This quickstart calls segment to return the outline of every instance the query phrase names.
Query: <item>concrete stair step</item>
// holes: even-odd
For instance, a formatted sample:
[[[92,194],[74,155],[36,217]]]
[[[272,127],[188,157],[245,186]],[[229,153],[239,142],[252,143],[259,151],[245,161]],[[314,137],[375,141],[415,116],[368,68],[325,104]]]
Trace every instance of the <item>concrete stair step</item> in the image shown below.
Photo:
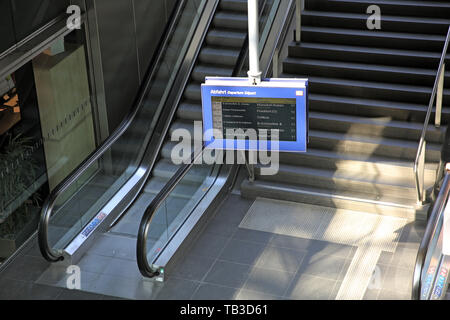
[[[321,94],[309,93],[309,106],[311,111],[338,113],[345,115],[363,116],[370,117],[389,117],[393,120],[413,122],[423,125],[428,106],[428,104],[409,103],[401,102],[395,102],[377,99],[369,99],[362,97],[349,97],[327,94]],[[442,116],[445,120],[450,118],[450,108],[447,107],[442,109]],[[433,108],[431,116],[433,120],[435,116],[435,109]]]
[[[323,149],[333,151],[339,153],[355,153],[363,155],[374,155],[387,157],[395,159],[399,159],[414,160],[416,156],[418,146],[418,142],[407,141],[398,139],[346,134],[314,130],[310,130],[310,142],[308,146],[315,149]],[[441,146],[437,144],[428,143],[426,156],[427,161],[438,162],[440,158]]]
[[[383,31],[406,32],[414,33],[416,32],[421,33],[442,35],[447,33],[450,20],[448,17],[443,18],[413,17],[406,16],[401,12],[397,12],[397,15],[381,14],[380,18]],[[308,26],[338,28],[362,29],[367,30],[367,22],[368,16],[365,10],[359,13],[353,13],[330,11],[323,11],[305,10],[302,14],[302,24]]]
[[[414,183],[413,168],[413,161],[397,159],[372,155],[365,155],[350,153],[338,153],[333,151],[310,148],[304,153],[280,153],[280,163],[290,165],[298,165],[306,167],[332,170],[336,173],[351,174],[356,174],[362,177],[368,176],[383,177],[387,179],[402,179],[410,183]],[[436,178],[437,163],[427,163],[425,167],[424,174],[426,184],[432,184]]]
[[[260,175],[260,166],[256,166],[257,180],[271,181],[277,183],[285,183],[295,185],[305,185],[317,188],[344,191],[367,193],[381,197],[384,196],[389,196],[397,198],[405,198],[413,201],[417,198],[417,193],[412,174],[406,178],[398,177],[388,177],[381,175],[363,173],[356,171],[335,171],[327,169],[321,169],[306,167],[299,165],[294,165],[280,164],[279,170],[276,175]]]
[[[278,183],[256,180],[254,183],[244,180],[241,186],[241,193],[244,198],[251,198],[262,197],[290,201],[320,205],[335,208],[339,208],[378,214],[382,215],[399,217],[414,220],[414,219],[425,220],[428,206],[419,206],[410,200],[390,197],[379,197],[375,195],[353,192],[347,192],[322,189],[305,186],[299,186],[283,183]]]
[[[351,115],[347,115],[310,111],[309,116],[310,128],[314,130],[319,130],[369,136],[383,137],[413,141],[419,141],[423,130],[423,124],[419,123],[392,120],[391,117],[359,117]],[[447,126],[442,126],[437,128],[432,125],[427,128],[426,141],[436,143],[443,143]]]
[[[308,77],[326,77],[331,74],[335,77],[343,79],[369,81],[373,81],[398,84],[415,85],[419,83],[424,86],[434,87],[437,71],[429,69],[406,67],[401,67],[359,63],[324,60],[309,59],[303,58],[287,58],[283,64],[285,69],[289,70],[290,73],[299,73],[308,75]],[[450,72],[445,72],[444,85],[446,88],[450,88]]]
[[[355,29],[339,28],[319,27],[303,26],[302,31],[301,40],[308,43],[319,43],[339,45],[348,45],[370,47],[396,49],[405,50],[422,51],[441,52],[445,41],[445,35],[436,35],[416,33],[398,32],[391,32],[380,30],[375,31],[366,29]]]
[[[443,1],[430,1],[380,0],[306,0],[305,4],[307,9],[351,13],[365,13],[369,5],[377,5],[383,14],[390,15],[397,15],[400,13],[406,17],[417,17],[440,18],[445,19],[450,16],[450,3]]]
[[[379,47],[367,47],[359,45],[350,45],[309,42],[303,42],[299,44],[293,43],[289,46],[289,57],[306,58],[324,60],[329,60],[345,62],[374,64],[385,65],[422,68],[437,70],[442,54],[442,49],[436,52],[417,50],[393,49]],[[446,62],[450,62],[450,54],[446,54]]]
[[[421,104],[428,106],[431,95],[432,88],[423,86],[385,83],[372,81],[361,81],[335,78],[315,77],[309,77],[309,89],[311,93],[320,94],[324,94],[369,99],[416,104]],[[450,89],[444,89],[443,96],[443,106],[447,107],[450,106]],[[303,77],[306,75],[296,75],[290,77]]]

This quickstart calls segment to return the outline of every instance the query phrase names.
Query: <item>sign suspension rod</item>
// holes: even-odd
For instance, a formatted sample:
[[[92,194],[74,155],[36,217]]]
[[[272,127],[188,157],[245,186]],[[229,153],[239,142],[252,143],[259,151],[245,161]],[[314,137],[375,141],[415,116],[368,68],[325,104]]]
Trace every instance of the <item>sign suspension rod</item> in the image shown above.
[[[249,44],[249,63],[250,69],[248,73],[249,79],[251,85],[259,85],[261,82],[261,77],[262,73],[260,69],[259,58],[259,23],[258,19],[259,15],[258,0],[248,0],[248,6]]]

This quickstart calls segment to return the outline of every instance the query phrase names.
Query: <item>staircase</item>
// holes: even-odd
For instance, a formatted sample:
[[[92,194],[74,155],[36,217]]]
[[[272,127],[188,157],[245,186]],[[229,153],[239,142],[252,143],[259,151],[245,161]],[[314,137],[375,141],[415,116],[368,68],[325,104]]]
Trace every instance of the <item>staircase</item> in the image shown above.
[[[288,44],[288,56],[283,63],[283,77],[309,77],[310,142],[306,153],[280,153],[280,172],[273,176],[262,176],[257,166],[255,182],[244,180],[241,186],[241,195],[248,198],[265,197],[415,219],[425,219],[428,205],[417,205],[413,165],[431,93],[450,20],[450,1],[362,0],[305,0],[305,9],[302,13],[302,42]],[[446,72],[442,118],[442,125],[439,129],[430,124],[427,134],[427,153],[425,173],[425,185],[429,190],[434,184],[450,113],[450,72]],[[374,4],[381,8],[381,30],[369,30],[366,24],[369,16],[366,12],[368,6]]]

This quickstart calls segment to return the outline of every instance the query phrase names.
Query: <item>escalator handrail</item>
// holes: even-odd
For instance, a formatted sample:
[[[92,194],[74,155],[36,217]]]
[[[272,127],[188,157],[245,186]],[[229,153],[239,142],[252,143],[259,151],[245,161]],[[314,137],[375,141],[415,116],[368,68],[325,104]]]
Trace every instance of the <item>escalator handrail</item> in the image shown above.
[[[420,178],[424,173],[424,164],[426,157],[426,138],[429,124],[433,108],[435,106],[434,103],[438,98],[441,75],[444,76],[446,58],[448,49],[450,44],[450,24],[449,26],[445,41],[438,68],[427,111],[419,142],[416,153],[413,170],[415,179],[415,186],[416,188],[418,201],[424,202],[425,198],[425,193],[423,189],[424,186]],[[436,103],[435,112],[437,118],[438,114],[441,119],[442,109],[442,104],[439,110],[437,102]],[[435,122],[435,126],[439,128],[440,124]]]
[[[160,274],[159,270],[155,270],[149,265],[147,257],[147,252],[146,248],[149,229],[154,215],[168,197],[194,165],[196,160],[200,157],[206,148],[204,144],[203,144],[202,148],[192,153],[190,160],[190,162],[181,166],[152,201],[145,211],[140,224],[138,234],[137,240],[136,255],[139,269],[144,277],[151,278],[161,275]],[[248,32],[234,70],[231,76],[235,77],[239,75],[244,65],[244,60],[248,53]],[[282,25],[286,28],[288,16],[288,14],[284,18]],[[264,9],[267,4],[265,0],[260,11],[260,16],[264,11]],[[280,42],[280,36],[286,34],[280,31],[276,44]],[[267,77],[270,68],[266,68],[263,77]],[[273,56],[274,51],[272,51]]]
[[[175,28],[186,4],[188,0],[179,0],[173,11],[170,19],[163,36],[159,42],[158,49],[151,62],[147,71],[144,82],[141,84],[130,112],[121,123],[107,139],[93,152],[68,176],[52,190],[43,205],[38,227],[38,240],[41,253],[45,259],[51,262],[56,262],[64,259],[63,254],[50,247],[48,240],[48,227],[55,203],[59,196],[81,176],[125,133],[135,118],[142,105],[148,90],[157,73],[160,62],[163,58],[165,53],[165,49],[168,45]]]
[[[137,260],[139,269],[143,275],[149,278],[152,278],[159,275],[159,271],[152,269],[148,263],[146,252],[146,244],[149,230],[153,216],[187,173],[188,173],[194,164],[196,159],[205,151],[205,144],[202,148],[192,153],[190,163],[186,164],[179,168],[172,178],[167,182],[163,188],[157,195],[146,209],[139,227],[137,242]]]
[[[432,212],[428,221],[426,229],[419,248],[414,268],[412,291],[412,299],[416,300],[420,300],[422,287],[421,279],[425,262],[432,239],[436,232],[438,223],[444,211],[450,192],[450,172],[447,168],[445,175],[440,191],[433,207]]]
[[[152,219],[154,215],[171,193],[177,186],[193,166],[198,157],[203,154],[206,147],[203,143],[202,148],[193,152],[190,157],[190,162],[180,167],[152,201],[145,211],[139,227],[138,232],[136,252],[138,267],[141,272],[145,277],[152,278],[160,274],[158,270],[153,270],[148,263],[146,252],[146,246],[148,234]],[[248,35],[247,35],[239,55],[235,69],[233,71],[232,76],[238,75],[244,65],[243,61],[248,51]]]
[[[194,165],[196,161],[203,153],[206,147],[203,143],[202,148],[193,152],[190,157],[190,162],[180,167],[157,195],[146,209],[145,211],[139,227],[137,242],[137,258],[138,266],[142,274],[149,278],[152,278],[159,275],[159,271],[155,271],[149,266],[146,255],[146,244],[150,225],[154,215],[168,197]],[[238,61],[232,74],[234,76],[238,74],[243,66],[242,61],[247,54],[248,50],[248,46],[244,44],[239,55]],[[248,34],[246,38],[244,43],[248,43]]]

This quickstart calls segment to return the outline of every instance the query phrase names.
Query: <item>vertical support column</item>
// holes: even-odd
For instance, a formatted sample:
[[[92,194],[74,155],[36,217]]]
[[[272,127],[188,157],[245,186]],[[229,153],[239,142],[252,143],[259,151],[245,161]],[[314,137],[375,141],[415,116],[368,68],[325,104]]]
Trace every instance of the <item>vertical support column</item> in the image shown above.
[[[296,0],[296,27],[295,38],[295,42],[299,44],[301,41],[301,12],[303,8],[303,0]]]
[[[442,67],[441,71],[439,75],[438,86],[436,101],[435,123],[435,127],[440,127],[441,121],[442,106],[443,98],[444,79],[445,71],[445,62]]]
[[[248,73],[250,82],[253,85],[258,85],[261,81],[261,74],[259,60],[259,24],[258,20],[259,14],[258,4],[258,0],[248,0],[248,14],[249,36],[249,63],[250,69]]]
[[[249,51],[249,63],[250,69],[248,73],[249,79],[251,85],[257,85],[261,83],[261,77],[262,73],[260,69],[259,56],[259,15],[258,0],[248,0],[248,17]],[[250,164],[245,151],[240,151],[245,160],[246,167],[249,173],[249,181],[253,183],[255,179],[254,168],[253,164]]]

